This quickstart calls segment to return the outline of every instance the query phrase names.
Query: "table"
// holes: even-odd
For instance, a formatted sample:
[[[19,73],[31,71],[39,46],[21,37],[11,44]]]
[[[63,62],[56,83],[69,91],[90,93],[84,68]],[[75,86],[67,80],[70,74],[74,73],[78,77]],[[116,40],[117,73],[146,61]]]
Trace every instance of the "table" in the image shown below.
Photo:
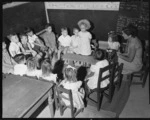
[[[3,92],[3,96],[2,101],[3,99],[2,108],[3,111],[2,116],[4,118],[27,118],[31,116],[44,101],[48,99],[49,106],[51,115],[52,118],[54,116],[53,102],[52,93],[53,95],[53,84],[47,81],[47,82],[34,79],[25,77],[23,77],[16,75],[7,75],[6,78],[4,78],[2,82]]]
[[[72,61],[76,64],[78,61],[78,64],[80,64],[84,66],[88,66],[87,67],[92,64],[96,64],[96,60],[92,57],[94,56],[87,56],[75,54],[68,53],[64,55],[63,54],[62,59],[66,62],[64,63],[69,63],[67,62]]]

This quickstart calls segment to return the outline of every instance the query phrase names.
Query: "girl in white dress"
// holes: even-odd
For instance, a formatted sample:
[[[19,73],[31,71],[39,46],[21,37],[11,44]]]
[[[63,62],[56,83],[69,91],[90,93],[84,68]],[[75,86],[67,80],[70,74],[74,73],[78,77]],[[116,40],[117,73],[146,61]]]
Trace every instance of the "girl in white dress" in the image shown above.
[[[87,31],[91,26],[89,21],[85,19],[81,20],[78,22],[78,25],[81,30],[79,33],[80,39],[79,50],[81,55],[91,55],[91,48],[90,44],[92,37],[91,33]]]
[[[77,81],[76,76],[76,69],[73,67],[69,65],[70,66],[67,66],[64,70],[64,77],[65,79],[59,84],[61,85],[66,89],[68,89],[72,91],[73,104],[75,108],[79,109],[84,108],[84,104],[83,100],[85,93],[83,88],[82,87],[81,89],[82,81]],[[62,99],[63,101],[67,106],[70,105],[70,101],[66,100],[67,99]],[[64,96],[68,98],[68,95],[66,93],[62,93]]]
[[[119,50],[120,44],[118,41],[118,37],[116,33],[113,31],[112,31],[108,33],[108,49]]]

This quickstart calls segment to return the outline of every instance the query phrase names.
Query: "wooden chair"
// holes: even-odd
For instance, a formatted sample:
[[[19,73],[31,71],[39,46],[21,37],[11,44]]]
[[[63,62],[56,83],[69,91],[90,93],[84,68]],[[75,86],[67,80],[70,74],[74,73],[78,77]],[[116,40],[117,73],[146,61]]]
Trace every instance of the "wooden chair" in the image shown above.
[[[62,116],[66,108],[70,108],[71,110],[71,117],[74,118],[81,112],[83,112],[83,108],[82,108],[78,110],[77,111],[73,104],[73,101],[72,94],[71,90],[68,90],[62,87],[63,86],[57,86],[56,84],[55,91],[55,95],[54,93],[55,97],[54,95],[55,100],[55,104],[56,106],[57,104],[56,109],[60,108],[60,115]],[[64,102],[63,99],[67,100],[71,103],[70,104],[68,107]],[[62,93],[66,93],[68,96],[68,98],[62,94]]]
[[[130,86],[131,84],[142,85],[142,87],[144,87],[146,82],[147,77],[149,72],[149,56],[147,52],[145,50],[143,60],[143,65],[141,70],[136,72],[133,72],[130,76],[129,74]],[[140,77],[140,82],[132,82],[133,78],[134,77]]]
[[[114,81],[114,86],[118,88],[116,89],[119,90],[122,82],[122,76],[123,78],[122,73],[123,68],[123,64],[122,62],[119,66],[119,64],[117,61],[115,68],[115,72],[113,77]]]
[[[115,68],[115,64],[111,64],[103,68],[100,68],[98,81],[97,86],[98,87],[89,91],[87,90],[89,89],[86,83],[85,85],[86,97],[87,99],[92,101],[97,104],[97,109],[99,112],[103,96],[104,94],[108,99],[110,103],[112,100],[113,95],[114,91],[113,91],[114,89],[113,76]],[[105,87],[104,88],[100,88],[101,82],[107,79],[108,79],[109,79],[110,83]],[[94,92],[98,93],[97,94],[97,101],[96,101],[91,98],[90,99],[90,95]],[[110,72],[107,76],[103,77],[102,76],[104,72],[108,71],[109,70]]]

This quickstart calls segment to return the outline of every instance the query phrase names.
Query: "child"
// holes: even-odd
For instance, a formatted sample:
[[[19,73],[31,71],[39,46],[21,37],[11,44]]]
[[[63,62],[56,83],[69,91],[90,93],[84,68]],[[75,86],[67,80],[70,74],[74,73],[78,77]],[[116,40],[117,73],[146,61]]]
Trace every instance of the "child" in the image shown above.
[[[102,59],[104,58],[103,52],[101,50],[97,50],[95,54],[95,59],[96,57],[97,61],[95,65],[91,65],[91,66],[88,72],[88,77],[87,75],[88,78],[84,80],[88,80],[87,85],[90,89],[94,89],[97,88],[97,84],[99,75],[99,69],[109,65],[108,61],[106,59]],[[99,87],[103,88],[107,86],[109,84],[109,80],[107,79],[101,82],[101,86]],[[109,74],[109,71],[106,71],[105,74],[101,75],[104,76],[105,76]]]
[[[84,108],[84,104],[83,100],[85,93],[83,88],[81,88],[82,82],[83,81],[77,81],[76,76],[76,71],[73,67],[67,66],[64,71],[64,77],[65,79],[59,84],[61,85],[66,89],[68,89],[72,91],[72,95],[74,107],[78,109]],[[64,99],[62,99],[66,105],[70,105],[70,102],[68,100]],[[67,97],[69,96],[64,93],[61,93],[66,97]]]
[[[120,44],[118,41],[118,37],[116,33],[114,31],[110,31],[108,34],[108,49],[117,50],[119,50]]]
[[[15,58],[18,63],[18,65],[17,63],[14,67],[14,73],[15,75],[19,75],[22,76],[26,74],[27,69],[27,65],[25,65],[26,61],[25,56],[24,54],[20,54],[20,55],[15,56]]]
[[[41,74],[41,70],[37,70],[36,62],[35,58],[31,57],[29,59],[28,57],[27,64],[27,68],[26,75],[29,76],[36,76],[38,79]]]
[[[10,73],[14,74],[13,73],[14,69],[14,65],[17,63],[12,59],[11,58],[6,48],[6,45],[4,41],[2,42],[3,52],[3,59],[2,57],[3,61],[3,64],[2,62],[3,69],[2,70],[4,74],[7,73],[9,74]]]
[[[22,45],[23,49],[24,47],[25,52],[33,55],[34,56],[38,55],[37,54],[34,50],[33,51],[29,42],[28,44],[28,39],[26,34],[21,34],[19,35]]]
[[[41,77],[46,80],[50,81],[54,81],[56,84],[57,80],[57,74],[53,74],[52,71],[51,64],[49,60],[47,59],[45,59],[42,63],[41,67],[42,73]]]
[[[60,57],[61,52],[63,52],[65,55],[69,47],[71,42],[71,38],[68,34],[68,31],[66,27],[63,28],[61,28],[61,33],[62,35],[58,38],[59,44],[58,57],[59,59]]]
[[[83,55],[90,55],[91,53],[91,48],[90,44],[92,37],[91,33],[87,31],[91,26],[89,21],[85,19],[82,20],[81,19],[78,23],[78,27],[79,26],[81,31],[79,32],[80,40],[81,38],[79,46],[80,54]]]
[[[47,54],[45,50],[47,50],[47,47],[43,45],[45,44],[33,33],[33,32],[30,28],[27,28],[26,33],[28,37],[28,40],[31,45],[32,49],[36,51],[36,52],[42,56],[43,56],[44,51],[46,54]]]
[[[80,40],[79,33],[79,29],[77,28],[73,28],[73,34],[75,35],[71,36],[70,52],[73,53],[74,53],[78,54],[79,52],[79,48],[78,48]]]
[[[15,57],[14,56],[21,53],[21,49],[23,53],[24,51],[24,50],[20,42],[19,43],[19,39],[16,33],[12,33],[14,34],[10,34],[8,37],[11,42],[9,46],[9,50],[11,57]]]
[[[52,25],[50,24],[48,24],[45,26],[46,32],[42,35],[45,42],[45,46],[46,44],[47,48],[48,46],[51,51],[52,52],[56,50],[57,50],[56,43],[56,38],[54,32],[52,30]]]

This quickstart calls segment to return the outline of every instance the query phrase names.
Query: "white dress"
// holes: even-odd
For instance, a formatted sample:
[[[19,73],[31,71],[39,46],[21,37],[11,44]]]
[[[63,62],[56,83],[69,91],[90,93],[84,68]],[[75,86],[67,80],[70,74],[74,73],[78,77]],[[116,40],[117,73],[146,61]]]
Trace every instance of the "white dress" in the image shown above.
[[[77,55],[79,53],[79,49],[78,46],[79,48],[80,37],[78,36],[73,35],[72,37],[71,35],[71,46],[70,46],[72,50],[73,48],[73,53],[74,51]]]
[[[120,43],[118,42],[112,42],[108,41],[108,45],[110,49],[118,50],[120,46]]]
[[[27,70],[26,73],[27,76],[36,76],[39,80],[39,78],[42,73],[42,71],[40,70],[35,70],[31,71]]]
[[[27,66],[24,64],[16,64],[14,67],[14,74],[16,75],[20,75],[21,76],[25,75],[27,70]]]
[[[90,55],[91,54],[91,50],[90,41],[92,38],[92,37],[91,33],[86,31],[87,32],[84,32],[80,31],[79,34],[80,38],[79,47],[79,51],[81,52],[78,52],[82,55]]]
[[[44,76],[40,76],[45,80],[50,81],[54,81],[56,83],[57,78],[57,74],[55,74],[51,73],[50,75],[45,77]]]
[[[71,90],[72,92],[73,104],[75,108],[79,109],[84,108],[84,104],[83,100],[85,93],[83,88],[80,89],[80,88],[82,84],[82,82],[80,81],[74,82],[70,82],[66,80],[64,80],[61,82],[61,86],[62,84],[64,88],[67,89]],[[68,106],[70,105],[70,101],[66,100],[67,99],[62,99],[64,103]],[[62,95],[68,98],[69,98],[68,94],[64,93],[62,93]]]
[[[107,60],[103,60],[96,63],[96,64],[91,66],[90,69],[93,73],[94,71],[94,75],[93,76],[88,78],[89,80],[87,83],[87,84],[90,89],[94,89],[97,88],[97,84],[99,75],[99,69],[102,68],[103,68],[109,65],[108,61]],[[109,79],[107,79],[103,81],[102,80],[100,88],[102,88],[106,87],[109,83]],[[107,72],[104,72],[102,76],[104,77],[105,76],[109,74],[109,71],[105,71]]]

